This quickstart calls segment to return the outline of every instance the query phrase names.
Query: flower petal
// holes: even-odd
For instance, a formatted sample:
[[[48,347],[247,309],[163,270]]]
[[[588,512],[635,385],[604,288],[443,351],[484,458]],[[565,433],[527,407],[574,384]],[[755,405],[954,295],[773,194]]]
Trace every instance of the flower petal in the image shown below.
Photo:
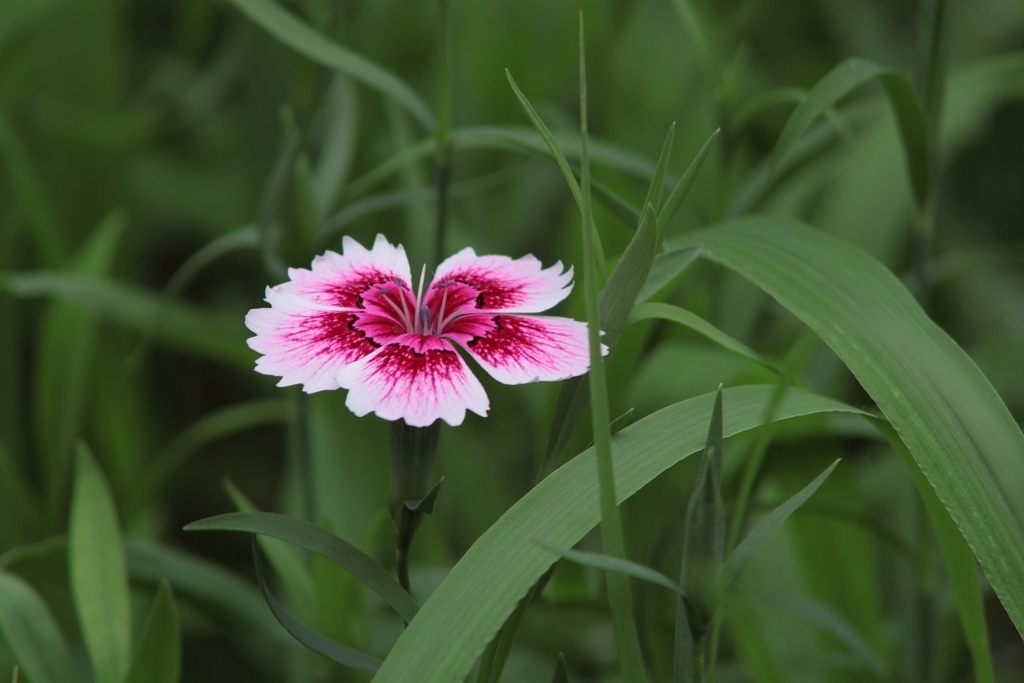
[[[406,290],[410,290],[411,275],[408,260],[403,247],[391,245],[383,235],[378,234],[372,248],[368,250],[349,236],[343,237],[343,255],[330,251],[315,257],[310,270],[298,268],[289,269],[289,281],[277,286],[281,290],[302,296],[318,303],[344,308],[362,308],[361,296],[374,285],[400,282]]]
[[[472,248],[466,248],[448,258],[439,265],[424,302],[436,315],[442,299],[446,296],[445,313],[482,311],[530,313],[547,310],[567,297],[571,290],[572,267],[564,272],[560,261],[545,270],[537,257],[529,255],[514,260],[504,255],[477,256]]]
[[[464,347],[491,376],[504,384],[518,384],[536,381],[551,381],[564,379],[585,373],[589,368],[588,334],[586,323],[562,317],[476,314],[460,318],[452,323],[445,334]],[[607,353],[607,347],[602,346],[602,354]]]
[[[256,369],[259,373],[281,377],[278,387],[300,384],[307,393],[340,388],[335,377],[339,369],[370,354],[402,332],[391,320],[383,320],[362,311],[347,311],[317,304],[302,297],[282,291],[278,288],[267,288],[267,300],[272,307],[249,310],[245,320],[246,326],[257,335],[248,340],[248,346],[263,355],[256,361]]]
[[[406,334],[356,363],[340,368],[337,377],[338,384],[350,390],[345,403],[358,417],[372,412],[386,420],[404,419],[410,426],[427,426],[440,418],[454,427],[462,423],[467,409],[484,417],[489,407],[489,401],[482,386],[449,341],[433,336]]]

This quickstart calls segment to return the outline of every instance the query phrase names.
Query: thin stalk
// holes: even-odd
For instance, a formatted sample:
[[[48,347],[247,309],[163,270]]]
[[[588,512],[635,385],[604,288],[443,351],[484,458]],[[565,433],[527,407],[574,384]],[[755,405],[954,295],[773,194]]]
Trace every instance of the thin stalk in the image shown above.
[[[765,410],[759,435],[746,460],[725,543],[725,551],[726,557],[736,547],[742,530],[750,500],[768,448],[774,436],[773,420],[777,409],[782,400],[789,385],[789,380],[818,340],[810,335],[805,337],[795,345],[784,362],[782,370],[783,378],[773,393]],[[721,632],[721,614],[716,614],[712,621],[711,632],[707,647],[706,672],[706,680],[713,681],[717,662],[717,655]]]
[[[928,265],[930,250],[934,235],[938,195],[937,186],[941,164],[941,153],[939,137],[948,60],[949,33],[951,25],[952,4],[944,0],[926,0],[922,3],[918,49],[918,89],[924,108],[928,129],[929,182],[927,195],[919,208],[913,237],[912,252],[912,263],[915,293],[924,308],[928,308],[931,283]]]
[[[391,490],[389,508],[394,521],[396,534],[395,548],[396,570],[399,582],[406,591],[410,590],[408,565],[410,548],[416,530],[424,515],[431,513],[439,484],[431,488],[429,484],[436,454],[440,428],[440,420],[425,428],[408,426],[402,419],[391,422]]]
[[[317,522],[317,507],[315,499],[315,488],[309,444],[309,396],[303,392],[294,391],[290,403],[290,416],[288,434],[288,455],[292,472],[299,478],[299,494],[301,498],[299,505],[305,520]]]
[[[610,442],[610,419],[605,371],[601,350],[592,214],[588,145],[587,101],[583,19],[581,11],[579,22],[579,55],[580,93],[582,224],[584,263],[583,275],[588,327],[589,350],[591,359],[589,377],[594,445],[599,477],[602,545],[606,554],[625,559],[625,550],[621,520],[617,503]],[[632,596],[628,576],[609,571],[606,575],[613,625],[623,677],[627,683],[646,681],[636,625],[633,618]]]
[[[435,232],[432,268],[440,263],[445,253],[444,242],[448,217],[449,191],[452,173],[451,135],[452,127],[452,83],[450,27],[451,23],[450,0],[439,0],[438,35],[437,34],[439,57],[437,107],[437,160],[436,171],[437,193]]]

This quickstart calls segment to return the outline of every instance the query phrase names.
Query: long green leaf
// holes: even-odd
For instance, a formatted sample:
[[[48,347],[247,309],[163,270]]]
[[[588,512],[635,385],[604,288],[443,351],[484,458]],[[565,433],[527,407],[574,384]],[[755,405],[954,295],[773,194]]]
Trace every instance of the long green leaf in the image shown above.
[[[977,574],[975,557],[963,535],[923,474],[907,448],[893,428],[882,420],[873,420],[875,425],[905,462],[921,497],[942,551],[949,579],[958,607],[958,612],[967,644],[972,656],[975,680],[979,683],[995,683],[994,668],[988,634],[983,600]]]
[[[281,631],[273,617],[268,614],[262,596],[249,582],[213,563],[152,541],[129,538],[124,544],[130,574],[133,579],[157,584],[166,577],[177,594],[188,597],[206,613],[230,624],[232,632],[253,643],[269,642],[276,646],[291,646],[294,642]]]
[[[862,251],[783,217],[752,217],[688,235],[686,242],[706,248],[705,257],[735,270],[766,291],[819,335],[842,359],[895,428],[973,550],[992,585],[1018,630],[1024,633],[1024,513],[1024,435],[992,387],[973,362],[942,329],[930,321],[903,285],[884,267]]]
[[[707,139],[676,184],[658,215],[659,236],[663,236],[668,225],[682,206],[692,187],[714,142],[720,133],[720,129],[716,129]]]
[[[702,318],[684,309],[666,303],[645,303],[636,305],[626,325],[644,320],[653,319],[660,319],[679,324],[689,328],[722,347],[768,368],[775,367],[757,353],[742,343],[718,329]]]
[[[86,647],[97,683],[122,683],[129,667],[131,650],[131,616],[126,566],[115,508],[104,476],[86,447],[79,444],[76,465],[76,478],[71,503],[68,542],[69,575],[72,595]]]
[[[786,153],[818,117],[853,90],[870,80],[877,79],[885,90],[897,120],[915,194],[919,204],[923,206],[928,195],[929,170],[928,128],[921,106],[910,84],[903,75],[860,58],[850,58],[836,66],[811,89],[807,96],[792,113],[779,137],[772,155],[768,172],[769,176],[773,173]]]
[[[588,331],[590,404],[595,457],[599,483],[600,525],[602,547],[609,556],[622,559],[626,557],[625,541],[617,498],[612,458],[609,401],[601,338],[597,267],[603,275],[604,266],[597,258],[596,229],[590,229],[593,224],[588,141],[587,82],[583,14],[581,9],[579,16],[579,73],[581,148],[581,208],[584,268],[582,273]],[[614,571],[606,576],[606,585],[620,669],[624,679],[630,683],[642,683],[648,680],[644,665],[634,613],[631,586],[626,576]],[[654,255],[653,245],[637,289],[641,286]],[[649,203],[645,209],[645,221],[653,220],[653,208]],[[634,292],[622,305],[628,310],[636,299]]]
[[[547,142],[535,129],[523,126],[483,126],[455,129],[450,140],[453,150],[501,150],[533,152],[555,157]],[[418,141],[398,151],[391,157],[350,183],[345,189],[345,196],[351,198],[360,196],[398,172],[407,164],[415,160],[430,157],[437,153],[436,138],[432,136]],[[591,139],[591,161],[645,180],[650,179],[655,171],[655,165],[648,159],[605,141]],[[552,138],[567,159],[578,159],[579,137],[575,131],[549,131]]]
[[[204,416],[177,435],[157,453],[147,467],[142,480],[137,486],[136,503],[149,500],[169,478],[199,450],[214,441],[247,429],[270,424],[287,422],[289,417],[287,400],[281,399],[264,399],[244,402],[227,406]]]
[[[257,540],[263,552],[267,557],[272,567],[279,577],[289,596],[289,604],[303,616],[315,614],[316,597],[314,585],[307,565],[300,551],[292,545],[282,541],[260,535]],[[230,481],[225,481],[224,487],[235,506],[242,513],[259,512],[258,508]]]
[[[384,568],[363,552],[322,528],[306,521],[270,512],[239,512],[219,515],[194,522],[184,528],[189,531],[212,530],[240,531],[263,534],[284,540],[323,556],[355,576],[378,594],[406,621],[410,621],[416,614],[418,607],[409,595]]]
[[[51,528],[57,527],[59,517],[63,515],[63,503],[73,458],[75,441],[80,435],[82,419],[87,407],[97,329],[94,313],[67,301],[59,300],[50,303],[42,325],[35,377],[35,397],[36,437],[43,463],[48,497],[48,523]],[[74,260],[71,271],[79,276],[101,276],[108,272],[113,263],[120,240],[128,224],[124,212],[116,211],[108,215],[99,225]]]
[[[250,368],[254,356],[245,345],[245,332],[240,316],[234,319],[199,311],[187,305],[162,303],[159,297],[136,286],[108,279],[44,271],[35,271],[26,273],[0,273],[0,290],[21,297],[57,297],[135,331],[147,333],[153,329],[154,321],[162,319],[157,332],[158,339],[169,345],[239,367]]]
[[[317,32],[271,0],[229,0],[254,22],[289,47],[318,63],[346,74],[387,95],[406,109],[429,131],[436,129],[436,121],[425,103],[408,85],[386,70],[362,56],[330,40]]]
[[[689,265],[695,261],[700,254],[700,250],[693,248],[683,248],[679,249],[670,248],[657,255],[651,267],[647,280],[637,296],[637,302],[645,302],[656,294],[676,277],[686,270]]]
[[[0,632],[25,675],[34,683],[69,683],[78,680],[68,647],[55,620],[46,605],[32,587],[14,574],[0,571]]]
[[[165,578],[160,583],[145,620],[125,683],[178,683],[180,678],[181,660],[181,638],[178,614],[170,584]]]
[[[361,671],[374,672],[380,667],[380,660],[327,638],[293,618],[277,601],[272,595],[264,579],[256,539],[253,535],[252,548],[258,583],[268,606],[279,623],[297,640],[305,646],[341,665]]]
[[[657,244],[657,225],[653,209],[649,204],[634,236],[612,271],[598,298],[598,310],[601,330],[604,334],[603,341],[610,349],[614,348],[618,335],[627,324],[627,320],[642,287],[646,281],[654,260]],[[540,471],[541,476],[545,476],[569,441],[573,431],[586,410],[589,379],[585,375],[564,381],[557,400],[549,439]]]
[[[734,549],[726,561],[724,571],[724,580],[727,584],[732,582],[746,563],[773,532],[779,528],[797,509],[811,497],[828,477],[838,464],[840,460],[836,460],[829,467],[803,488],[763,518]]]
[[[596,466],[591,448],[564,465],[524,496],[471,547],[425,604],[398,641],[375,678],[376,683],[403,682],[438,683],[462,679],[485,646],[522,597],[552,563],[554,556],[537,544],[542,542],[555,547],[572,547],[599,522]],[[707,432],[707,419],[715,396],[709,394],[671,405],[623,429],[615,438],[614,464],[618,501],[626,499],[666,469],[703,446]],[[726,437],[758,426],[775,387],[756,386],[725,389],[722,399],[729,408],[724,416],[723,432]],[[815,413],[836,411],[859,413],[855,408],[799,390],[789,390],[774,415],[779,420]]]
[[[662,586],[682,596],[683,592],[679,585],[663,574],[644,565],[624,559],[600,553],[570,549],[562,549],[543,544],[541,546],[567,560],[586,566],[605,571],[615,572]]]

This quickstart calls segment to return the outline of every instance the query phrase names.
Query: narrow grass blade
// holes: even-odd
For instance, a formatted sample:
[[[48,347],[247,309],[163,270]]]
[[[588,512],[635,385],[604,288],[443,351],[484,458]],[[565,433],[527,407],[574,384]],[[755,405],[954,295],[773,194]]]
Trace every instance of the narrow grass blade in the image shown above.
[[[41,531],[42,511],[37,492],[23,473],[20,464],[16,461],[4,442],[0,440],[0,511],[0,534],[11,543],[18,543],[37,536]]]
[[[45,271],[34,271],[25,273],[0,273],[0,290],[21,297],[57,297],[102,317],[139,332],[147,332],[153,328],[153,322],[163,315],[164,324],[158,327],[158,339],[165,344],[238,367],[250,368],[254,355],[245,345],[246,332],[239,316],[230,318],[195,309],[183,304],[162,304],[159,297],[136,286],[108,279]]]
[[[395,645],[375,678],[375,683],[403,682],[439,683],[463,679],[493,635],[540,576],[551,566],[554,556],[538,543],[564,548],[573,546],[599,522],[597,470],[592,448],[562,466],[526,494],[475,542],[428,600]],[[662,409],[623,429],[616,437],[614,456],[616,491],[620,502],[704,444],[714,395],[703,395]],[[724,438],[759,426],[775,388],[771,386],[747,386],[723,390],[723,401],[730,407],[723,417]],[[837,411],[863,414],[849,406],[796,389],[789,390],[774,413],[777,420],[816,413]]]
[[[403,620],[410,621],[419,609],[408,593],[404,591],[385,569],[363,552],[327,531],[309,522],[279,514],[266,512],[241,512],[219,515],[194,522],[184,528],[189,531],[221,530],[230,531],[240,531],[263,534],[284,540],[321,555],[351,573],[392,606]]]
[[[285,399],[266,399],[245,402],[227,406],[204,416],[177,435],[154,456],[138,487],[137,503],[149,499],[196,453],[209,444],[227,436],[259,426],[278,423],[287,423],[289,416],[289,406]]]
[[[975,680],[979,683],[994,683],[995,677],[985,615],[984,603],[978,579],[974,554],[967,542],[911,454],[892,426],[882,420],[871,420],[905,463],[921,497],[942,551],[949,579],[957,604],[958,611],[966,642],[971,653]]]
[[[584,266],[583,279],[587,316],[590,366],[589,374],[591,414],[595,457],[598,475],[602,546],[609,556],[624,559],[626,555],[622,525],[616,494],[614,468],[612,462],[610,419],[605,370],[602,355],[597,269],[604,272],[597,259],[596,229],[592,229],[590,174],[588,152],[587,84],[583,14],[581,10],[579,17],[579,55],[581,159],[581,202]],[[623,678],[631,683],[647,681],[633,609],[631,588],[627,577],[612,572],[605,578],[620,668]],[[634,292],[627,300],[610,299],[610,303],[629,310],[635,300]],[[637,289],[641,286],[654,255],[653,245]],[[648,205],[645,215],[653,215],[653,209]]]
[[[68,555],[70,586],[80,626],[97,683],[122,683],[129,667],[132,631],[127,572],[115,507],[105,478],[86,447],[79,444],[76,463],[76,477],[71,503],[68,539]]]
[[[180,680],[181,658],[181,637],[178,613],[170,584],[165,578],[160,583],[142,628],[125,683],[176,683]]]
[[[676,125],[674,121],[670,127],[661,151],[654,175],[650,184],[645,198],[641,206],[646,207],[651,204],[656,211],[660,208],[662,196],[664,188],[664,180],[671,154]]]
[[[64,514],[64,500],[74,453],[74,443],[79,437],[90,391],[90,379],[97,333],[95,317],[90,311],[67,301],[55,301],[49,305],[41,327],[38,355],[35,365],[35,433],[42,461],[47,497],[47,524],[50,529],[60,528],[59,520]],[[108,215],[98,226],[74,260],[69,272],[82,276],[98,276],[106,274],[112,266],[118,246],[127,226],[127,218],[123,212],[115,211]]]
[[[828,605],[813,599],[788,597],[784,600],[758,600],[758,603],[775,612],[792,615],[819,627],[845,646],[867,670],[880,680],[892,679],[887,667],[860,633],[843,616]]]
[[[791,87],[782,87],[765,91],[751,97],[735,110],[729,125],[734,129],[741,129],[755,116],[764,110],[782,104],[798,104],[807,96],[807,91],[801,88]]]
[[[614,349],[618,335],[625,326],[638,294],[646,281],[654,260],[657,244],[657,228],[653,207],[648,205],[636,233],[612,271],[598,299],[599,329],[604,332],[603,341],[610,349]],[[586,375],[564,381],[556,405],[548,443],[540,470],[540,476],[544,477],[556,462],[586,410],[589,379]]]
[[[175,593],[185,596],[203,613],[228,624],[232,631],[252,643],[271,643],[276,647],[293,645],[294,641],[281,631],[277,623],[267,611],[262,596],[249,582],[213,563],[155,542],[141,539],[127,539],[125,543],[126,558],[132,579],[158,585],[165,577],[174,588]]]
[[[289,603],[302,616],[315,614],[316,596],[312,579],[300,553],[295,547],[277,539],[259,535],[257,541],[280,580],[289,598]],[[224,487],[235,506],[241,513],[250,513],[259,512],[255,505],[238,489],[229,481],[224,481]]]
[[[372,673],[380,667],[380,660],[325,637],[292,617],[277,601],[270,592],[264,578],[257,543],[254,535],[252,543],[253,557],[256,571],[257,581],[267,604],[276,619],[289,634],[304,646],[345,667]]]
[[[840,461],[836,460],[824,471],[797,493],[783,503],[762,519],[733,550],[726,562],[723,573],[725,584],[732,583],[746,563],[767,539],[801,506],[812,496],[833,471]]]
[[[558,659],[552,679],[552,683],[569,683],[568,671],[565,659],[563,654],[559,653]]]
[[[658,214],[659,237],[663,236],[664,231],[678,212],[689,193],[714,142],[720,133],[720,129],[716,129],[706,141],[678,181]]]
[[[725,517],[724,504],[721,494],[721,475],[723,452],[723,419],[722,390],[721,385],[716,394],[711,414],[706,442],[693,492],[688,503],[685,517],[683,551],[680,583],[688,600],[679,599],[678,609],[689,609],[688,620],[695,634],[704,634],[714,616],[719,602],[719,577],[723,561],[725,542]]]
[[[562,173],[578,206],[582,207],[583,198],[580,186],[562,150],[549,129],[533,106],[518,87],[510,72],[506,69],[506,77],[517,99],[544,142],[550,154]]]
[[[673,305],[662,303],[643,303],[637,305],[630,316],[627,325],[644,320],[653,319],[660,319],[679,324],[694,331],[722,347],[770,369],[775,370],[774,366],[763,358],[757,353],[742,343],[723,332],[695,314]]]
[[[836,66],[817,83],[791,115],[779,136],[768,169],[768,177],[773,174],[786,153],[818,117],[853,90],[870,80],[877,79],[884,88],[894,112],[900,132],[913,186],[919,205],[923,206],[928,195],[929,169],[928,128],[920,103],[906,78],[897,72],[886,69],[862,58],[850,58]]]
[[[388,96],[411,113],[427,131],[433,131],[436,127],[436,122],[429,108],[408,85],[386,70],[362,56],[326,38],[271,0],[229,0],[240,10],[253,21],[284,44],[319,64],[340,71]]]
[[[682,596],[683,592],[679,585],[663,574],[644,565],[621,558],[599,553],[569,549],[561,549],[545,544],[540,544],[546,549],[560,556],[565,559],[581,565],[609,572],[614,572],[649,582],[664,587]]]
[[[314,188],[318,215],[321,220],[330,212],[348,176],[356,154],[359,125],[359,102],[358,91],[349,77],[339,72],[332,80],[326,96],[327,120],[330,122],[314,172]]]
[[[700,255],[700,248],[682,248],[678,249],[670,248],[656,256],[647,278],[637,297],[637,302],[645,302],[656,294],[689,267]]]
[[[32,683],[72,683],[78,679],[68,646],[55,620],[46,605],[32,587],[16,575],[0,571],[0,632],[19,667]]]
[[[1024,435],[994,389],[963,350],[924,313],[905,287],[883,266],[863,252],[785,217],[754,217],[725,224],[686,236],[690,245],[706,247],[706,257],[739,272],[767,292],[820,336],[848,367],[895,428],[976,555],[1004,607],[1020,632],[1024,631],[1024,545],[1024,499],[1017,493],[1024,489],[1024,470],[1021,466]]]

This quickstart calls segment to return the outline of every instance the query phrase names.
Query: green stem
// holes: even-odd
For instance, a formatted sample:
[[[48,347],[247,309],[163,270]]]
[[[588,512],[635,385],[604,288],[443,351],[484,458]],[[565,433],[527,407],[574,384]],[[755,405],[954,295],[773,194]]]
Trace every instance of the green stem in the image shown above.
[[[595,250],[591,204],[590,172],[589,167],[586,79],[583,20],[581,11],[579,29],[579,54],[580,88],[582,225],[584,260],[583,274],[588,327],[589,350],[591,359],[589,377],[594,445],[599,478],[602,542],[605,553],[613,557],[626,558],[621,519],[617,503],[610,442],[610,419],[606,379],[601,349],[598,303]],[[632,597],[628,576],[610,571],[606,576],[612,619],[623,677],[627,683],[646,681],[636,626],[633,616]]]
[[[912,263],[915,294],[926,311],[929,303],[931,283],[927,264],[935,229],[935,222],[938,196],[937,185],[941,163],[941,148],[939,138],[948,59],[949,34],[951,25],[952,4],[944,0],[924,0],[921,11],[918,56],[918,88],[924,108],[928,129],[928,146],[929,172],[928,193],[919,209],[914,232],[912,250]]]
[[[445,253],[444,242],[448,217],[449,192],[452,174],[451,153],[452,110],[451,45],[450,37],[451,17],[449,0],[438,0],[439,15],[437,36],[439,56],[437,110],[438,125],[436,133],[437,155],[436,177],[437,187],[436,218],[433,260],[434,268],[441,261]]]
[[[396,536],[395,556],[398,581],[406,591],[410,590],[408,567],[409,552],[416,529],[425,514],[430,514],[436,489],[431,489],[429,483],[436,453],[440,427],[440,420],[425,428],[411,427],[402,420],[391,422],[391,491],[389,507],[395,524]]]

